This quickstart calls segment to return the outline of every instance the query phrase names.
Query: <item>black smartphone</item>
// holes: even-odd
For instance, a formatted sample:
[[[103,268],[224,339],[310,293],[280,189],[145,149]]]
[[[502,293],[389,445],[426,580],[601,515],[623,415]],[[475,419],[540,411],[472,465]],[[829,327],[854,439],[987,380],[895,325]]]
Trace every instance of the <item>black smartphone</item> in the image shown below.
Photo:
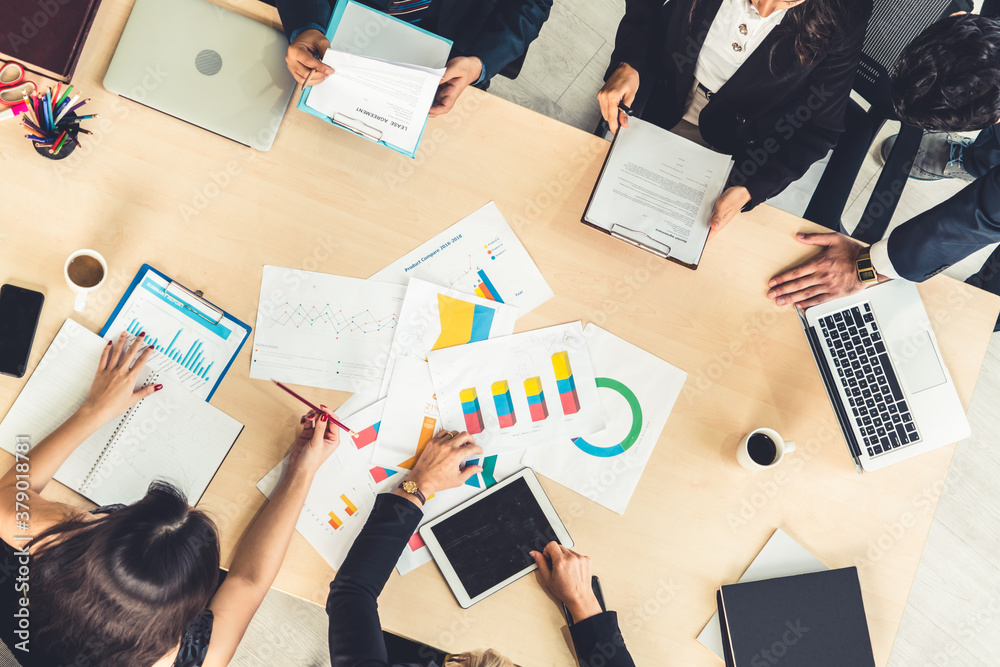
[[[22,378],[25,373],[44,298],[39,292],[5,283],[0,289],[0,374]]]

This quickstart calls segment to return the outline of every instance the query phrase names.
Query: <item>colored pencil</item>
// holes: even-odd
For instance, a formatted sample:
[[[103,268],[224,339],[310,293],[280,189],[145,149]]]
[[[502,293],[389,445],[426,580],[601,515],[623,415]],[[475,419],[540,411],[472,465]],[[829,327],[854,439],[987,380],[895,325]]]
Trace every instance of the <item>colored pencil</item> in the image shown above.
[[[72,113],[77,109],[83,106],[90,101],[90,98],[86,98],[86,99],[79,103],[74,105],[70,108],[70,113]]]
[[[57,105],[61,105],[68,97],[71,90],[72,92],[73,87],[72,85],[69,85],[57,101]],[[78,95],[75,97],[79,97]]]
[[[271,380],[278,386],[318,413],[324,413],[328,416],[329,420],[337,426],[346,431],[354,438],[358,434],[334,418],[331,412],[327,410],[320,409],[298,394],[283,384],[275,380]]]
[[[66,138],[68,130],[64,130],[59,136],[55,143],[50,150],[50,154],[53,154],[57,152]]]

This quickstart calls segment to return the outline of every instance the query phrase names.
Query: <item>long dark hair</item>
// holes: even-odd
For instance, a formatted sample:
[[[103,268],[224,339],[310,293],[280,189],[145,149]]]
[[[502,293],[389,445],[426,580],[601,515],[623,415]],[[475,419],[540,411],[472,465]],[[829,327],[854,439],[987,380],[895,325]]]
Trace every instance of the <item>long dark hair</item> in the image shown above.
[[[91,664],[106,667],[132,667],[153,665],[177,645],[186,627],[205,606],[216,589],[220,559],[218,533],[214,523],[203,513],[189,507],[182,493],[170,484],[153,482],[144,498],[133,504],[92,521],[76,519],[53,526],[36,537],[30,573],[30,600],[33,616],[42,622],[34,638],[51,655],[72,664]]]
[[[847,24],[856,19],[857,12],[852,10],[859,0],[808,0],[788,10],[780,25],[774,30],[781,31],[782,38],[771,49],[772,60],[779,44],[786,39],[792,39],[795,54],[802,66],[810,66],[822,52],[828,49],[843,36]],[[700,0],[692,0],[691,17],[693,17],[695,8]]]

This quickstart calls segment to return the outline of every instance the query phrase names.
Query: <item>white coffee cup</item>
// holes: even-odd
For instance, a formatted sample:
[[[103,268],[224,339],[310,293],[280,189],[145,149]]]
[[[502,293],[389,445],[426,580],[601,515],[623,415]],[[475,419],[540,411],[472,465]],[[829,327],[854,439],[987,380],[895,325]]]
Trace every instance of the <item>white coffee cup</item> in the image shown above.
[[[795,451],[796,447],[794,441],[786,441],[774,429],[760,428],[753,431],[743,438],[739,445],[737,453],[737,459],[740,465],[749,470],[761,470],[771,468],[779,464],[786,453]],[[750,455],[750,441],[757,435],[765,436],[773,444],[774,450],[773,460],[769,463],[760,463]],[[769,450],[769,445],[763,440],[755,439],[755,443],[762,442],[765,448]],[[759,459],[761,453],[755,451]]]
[[[105,282],[108,272],[107,263],[101,254],[91,249],[82,249],[70,254],[64,265],[64,277],[71,290],[76,294],[74,308],[76,312],[83,312],[85,308],[87,297],[90,293],[96,291]]]

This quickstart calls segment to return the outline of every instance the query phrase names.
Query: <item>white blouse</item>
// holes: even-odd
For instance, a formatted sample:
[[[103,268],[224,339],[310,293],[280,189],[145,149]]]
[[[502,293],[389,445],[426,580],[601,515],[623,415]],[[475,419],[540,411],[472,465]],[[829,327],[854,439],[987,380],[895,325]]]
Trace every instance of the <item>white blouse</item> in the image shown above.
[[[749,0],[724,0],[711,26],[698,59],[695,71],[695,78],[712,92],[717,92],[726,83],[753,52],[759,47],[774,28],[780,23],[787,11],[783,9],[776,11],[766,18],[761,17]]]

